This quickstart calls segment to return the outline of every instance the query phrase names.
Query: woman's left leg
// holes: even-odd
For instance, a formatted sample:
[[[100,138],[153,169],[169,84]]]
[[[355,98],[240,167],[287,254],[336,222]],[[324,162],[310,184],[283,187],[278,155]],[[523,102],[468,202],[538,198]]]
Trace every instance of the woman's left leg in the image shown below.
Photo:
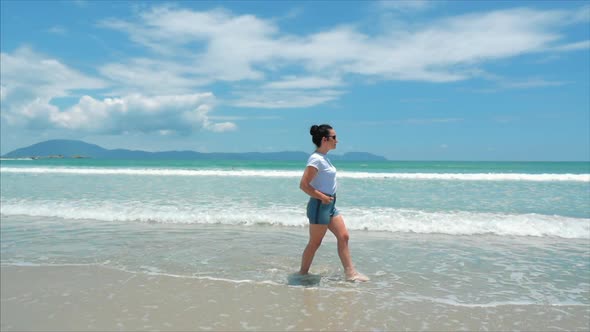
[[[327,228],[334,234],[337,240],[338,253],[345,272],[345,275],[348,280],[369,281],[369,278],[357,272],[354,267],[352,261],[348,245],[349,235],[348,231],[344,223],[344,221],[341,215],[333,216]]]
[[[302,255],[302,259],[301,263],[300,274],[304,275],[308,274],[309,269],[311,265],[315,254],[317,250],[320,246],[328,227],[322,224],[309,224],[309,241]]]

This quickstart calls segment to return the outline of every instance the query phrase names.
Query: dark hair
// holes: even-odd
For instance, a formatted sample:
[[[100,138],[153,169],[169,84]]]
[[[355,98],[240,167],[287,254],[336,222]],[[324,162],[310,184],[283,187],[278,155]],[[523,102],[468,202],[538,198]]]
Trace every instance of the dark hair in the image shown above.
[[[329,130],[334,128],[327,124],[323,124],[321,125],[313,125],[310,129],[310,133],[312,136],[312,140],[314,144],[318,147],[320,147],[321,146],[322,138],[329,136],[330,134]]]

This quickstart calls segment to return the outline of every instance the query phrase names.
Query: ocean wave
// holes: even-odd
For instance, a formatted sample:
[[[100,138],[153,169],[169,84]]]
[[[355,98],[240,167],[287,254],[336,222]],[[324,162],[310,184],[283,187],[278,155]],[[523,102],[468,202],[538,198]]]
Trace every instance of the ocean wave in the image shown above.
[[[303,171],[281,170],[231,170],[205,169],[201,170],[187,169],[173,169],[121,168],[79,168],[57,167],[0,167],[0,173],[58,174],[97,175],[121,175],[144,176],[194,176],[217,177],[258,177],[281,178],[296,178],[301,177]],[[558,174],[552,173],[540,174],[518,173],[411,173],[365,172],[339,171],[338,178],[367,179],[421,180],[436,180],[451,181],[455,180],[466,181],[526,181],[547,182],[558,181],[581,182],[590,182],[590,174]]]
[[[29,161],[27,160],[33,161],[36,159],[32,158],[28,158],[24,157],[26,158],[0,158],[0,161]]]
[[[17,216],[52,217],[89,222],[95,220],[113,222],[138,222],[172,224],[217,224],[250,226],[255,225],[266,225],[296,227],[305,227],[308,223],[302,206],[261,207],[219,206],[215,207],[195,206],[159,206],[154,203],[144,202],[116,202],[3,200],[0,209],[2,216]],[[463,211],[443,211],[437,212],[406,209],[368,207],[341,209],[349,229],[358,230],[411,233],[461,235],[469,235],[492,234],[500,236],[528,236],[590,239],[590,218],[575,218],[555,215],[491,213]]]

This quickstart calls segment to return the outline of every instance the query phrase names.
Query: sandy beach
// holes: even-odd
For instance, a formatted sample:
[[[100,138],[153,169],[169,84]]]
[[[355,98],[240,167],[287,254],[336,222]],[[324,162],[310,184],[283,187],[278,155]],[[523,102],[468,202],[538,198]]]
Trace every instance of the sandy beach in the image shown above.
[[[590,308],[582,306],[506,305],[487,307],[454,306],[426,301],[401,305],[392,310],[379,310],[381,302],[388,301],[377,294],[357,291],[354,287],[339,289],[327,289],[266,283],[239,282],[129,273],[99,266],[54,266],[32,267],[3,266],[1,273],[1,326],[3,331],[80,330],[162,330],[166,331],[193,330],[273,330],[313,331],[354,330],[532,330],[587,330],[590,319]]]

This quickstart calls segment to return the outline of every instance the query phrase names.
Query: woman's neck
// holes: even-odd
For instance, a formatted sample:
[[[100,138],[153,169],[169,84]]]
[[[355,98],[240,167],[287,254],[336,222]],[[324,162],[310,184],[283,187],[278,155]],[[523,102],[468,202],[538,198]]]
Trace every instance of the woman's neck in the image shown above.
[[[328,153],[329,149],[330,148],[324,147],[320,147],[316,149],[316,153],[317,152],[321,154],[325,154],[324,155]]]

